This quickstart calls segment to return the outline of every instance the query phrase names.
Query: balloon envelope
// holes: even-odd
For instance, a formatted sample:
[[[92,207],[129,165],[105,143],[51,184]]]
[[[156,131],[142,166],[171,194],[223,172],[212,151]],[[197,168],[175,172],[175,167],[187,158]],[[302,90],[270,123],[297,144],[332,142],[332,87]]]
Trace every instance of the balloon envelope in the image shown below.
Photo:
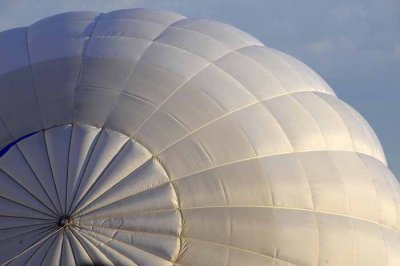
[[[400,186],[388,168],[379,140],[366,121],[353,109],[338,98],[328,84],[309,68],[291,56],[267,47],[251,36],[231,26],[213,21],[189,19],[177,14],[143,9],[131,9],[107,13],[73,12],[49,17],[24,28],[17,28],[0,33],[0,245],[0,263],[12,265],[207,265],[400,265]]]

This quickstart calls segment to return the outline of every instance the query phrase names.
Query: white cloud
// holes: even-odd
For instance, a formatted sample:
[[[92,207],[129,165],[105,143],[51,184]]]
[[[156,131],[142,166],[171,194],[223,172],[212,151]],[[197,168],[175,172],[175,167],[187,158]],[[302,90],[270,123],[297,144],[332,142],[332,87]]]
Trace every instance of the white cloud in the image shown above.
[[[400,44],[396,45],[394,48],[394,52],[395,56],[396,56],[400,57]]]
[[[326,53],[331,52],[335,49],[335,47],[332,41],[328,40],[322,40],[314,42],[313,42],[308,45],[307,47],[307,51],[313,54],[317,54],[317,55]]]

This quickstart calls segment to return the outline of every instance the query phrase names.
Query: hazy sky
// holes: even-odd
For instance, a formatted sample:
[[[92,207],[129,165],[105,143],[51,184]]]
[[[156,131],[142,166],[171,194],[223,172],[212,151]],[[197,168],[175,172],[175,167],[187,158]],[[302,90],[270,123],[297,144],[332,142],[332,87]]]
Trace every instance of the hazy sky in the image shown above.
[[[199,1],[159,0],[155,1],[147,0],[22,0],[0,0],[0,31],[15,27],[28,25],[41,18],[62,12],[76,10],[106,11],[136,7],[147,7],[174,11],[189,17],[208,18],[228,23],[248,32],[262,41],[268,46],[276,48],[297,57],[318,72],[334,89],[338,96],[353,106],[367,119],[378,135],[384,148],[390,167],[396,175],[400,178],[400,0],[351,0],[324,0],[303,1],[295,0],[203,0]]]

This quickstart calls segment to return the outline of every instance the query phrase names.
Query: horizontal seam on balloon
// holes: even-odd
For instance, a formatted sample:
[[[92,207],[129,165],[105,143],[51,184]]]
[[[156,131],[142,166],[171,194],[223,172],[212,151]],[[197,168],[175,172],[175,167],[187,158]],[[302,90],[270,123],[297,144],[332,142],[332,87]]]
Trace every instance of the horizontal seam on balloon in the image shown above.
[[[166,261],[171,262],[171,261],[166,258],[162,257],[140,247],[131,243],[128,243],[121,240],[115,238],[115,233],[113,237],[112,237],[102,233],[94,231],[90,231],[84,228],[81,228],[81,230],[83,230],[87,232],[91,233],[100,234],[98,235],[104,236],[111,239],[110,241],[107,241],[107,243],[113,241],[119,242],[134,248],[138,250],[147,254],[147,255],[154,256],[161,259]]]
[[[88,20],[89,22],[93,21],[93,19],[102,14],[104,14],[105,13],[92,12],[97,14],[96,15],[96,16],[89,18],[82,18],[77,17],[60,19],[54,19],[61,14],[50,16],[35,22],[27,27],[37,26],[43,23],[43,24],[47,24],[51,22],[70,22],[77,21]],[[73,12],[81,12],[79,11],[70,11]],[[83,12],[85,12],[84,10]],[[90,10],[89,12],[91,12]],[[25,28],[24,26],[23,28]]]
[[[178,139],[164,148],[160,151],[158,152],[156,156],[158,156],[163,152],[171,147],[180,141],[186,138],[196,132],[212,124],[217,121],[225,118],[230,116],[232,114],[236,113],[240,111],[257,105],[258,104],[262,104],[265,102],[281,97],[287,96],[292,94],[314,92],[312,91],[306,90],[304,91],[296,91],[277,95],[260,100],[251,103],[234,110],[224,114],[221,116],[208,122],[201,126],[193,130],[186,135]]]
[[[32,217],[22,216],[8,215],[0,214],[0,217],[15,218],[19,219],[20,218],[34,220],[46,220],[53,221],[53,219],[48,218]]]
[[[233,164],[252,160],[256,159],[272,157],[277,156],[293,154],[298,153],[319,152],[343,152],[358,153],[376,160],[381,163],[383,163],[381,161],[371,155],[356,151],[350,150],[339,150],[331,149],[327,150],[311,150],[293,151],[281,153],[268,154],[260,156],[252,157],[247,158],[229,162],[220,164],[215,167],[207,168],[194,172],[184,176],[174,178],[173,181],[176,181],[197,174],[211,170],[221,167]]]
[[[191,29],[183,27],[179,27],[174,26],[170,27],[173,28],[185,31],[191,32],[196,34],[201,35],[218,43],[229,49],[232,49],[226,43],[222,42],[219,40],[205,33]],[[262,47],[266,47],[262,42],[256,39],[252,36],[249,36],[253,38],[252,42],[253,41],[257,41],[253,43],[247,40],[243,39],[243,36],[240,35],[235,32],[235,38],[239,39],[240,42],[245,43],[246,43],[246,46],[253,46]],[[229,26],[231,25],[223,24],[222,22],[222,25]]]
[[[242,57],[246,58],[248,60],[253,62],[254,64],[259,66],[262,71],[267,73],[283,87],[287,90],[280,80],[273,75],[266,66],[262,65],[262,64],[251,57],[247,55],[240,53],[240,50],[248,48],[253,46],[268,49],[274,52],[275,50],[271,48],[265,46],[253,45],[249,45],[232,50],[227,46],[223,42],[217,41],[231,51],[230,53],[227,53],[227,55],[233,54],[235,53]],[[224,69],[217,64],[219,60],[224,59],[225,55],[212,59],[214,60],[209,60],[198,54],[194,52],[181,47],[176,46],[163,42],[155,40],[155,43],[159,44],[180,50],[191,54],[208,62],[212,63],[213,66],[215,66],[237,82],[242,88],[247,89],[243,84]],[[323,93],[331,95],[335,97],[337,96],[330,91],[320,91]],[[293,68],[290,64],[286,63],[289,67],[293,69],[293,71],[298,73],[299,71]],[[311,84],[310,88],[314,88],[313,84]],[[301,76],[300,72],[298,76]]]
[[[113,104],[110,110],[107,114],[107,116],[104,122],[106,125],[110,117],[115,109],[119,99],[120,99],[121,95],[121,93],[125,91],[129,80],[132,77],[136,70],[138,64],[140,63],[143,58],[153,46],[157,38],[161,35],[171,26],[186,18],[180,18],[182,19],[177,19],[174,21],[167,24],[169,25],[164,25],[162,30],[155,36],[153,40],[150,40],[150,42],[148,46],[144,49],[140,55],[140,56],[137,61],[137,64],[135,64],[130,71],[127,77],[124,81],[124,83]]]
[[[109,241],[103,242],[92,236],[91,235],[84,232],[81,232],[82,230],[74,228],[73,230],[74,230],[78,233],[80,232],[80,235],[82,237],[85,239],[91,244],[103,255],[110,261],[115,265],[114,261],[102,252],[99,248],[99,246],[105,246],[125,259],[135,264],[133,265],[139,266],[125,255],[111,247],[107,245]],[[95,244],[96,242],[92,240],[93,239],[100,243],[101,244]]]
[[[397,229],[387,225],[367,219],[347,214],[342,214],[333,212],[317,210],[298,208],[291,207],[269,206],[261,206],[239,205],[235,205],[233,206],[212,206],[198,207],[186,208],[182,208],[182,211],[191,210],[207,209],[220,208],[228,208],[226,209],[233,208],[256,208],[277,209],[282,210],[297,211],[301,211],[306,212],[333,215],[362,221],[374,224],[380,227],[382,227],[394,232],[398,234],[400,234],[400,233]]]
[[[214,64],[215,61],[209,61],[205,59],[194,54],[195,56],[199,58],[206,63],[203,65],[188,77],[185,77],[185,81],[183,82],[163,100],[157,106],[135,130],[132,135],[134,139],[138,133],[157,111],[161,109],[165,104],[166,103],[187,84],[191,81],[201,72]],[[220,56],[218,59],[226,56],[234,52],[235,51],[230,51]],[[178,47],[173,46],[169,46],[171,47],[185,51],[188,53],[191,53],[187,51]]]
[[[354,136],[354,130],[351,130],[347,122],[342,114],[344,112],[340,112],[338,108],[333,106],[332,105],[328,100],[317,92],[313,93],[324,102],[336,113],[338,117],[343,123],[345,127],[346,127],[351,138],[352,144],[354,148],[354,149],[358,149],[356,144],[355,144],[353,136]],[[348,104],[338,99],[343,109],[350,118],[360,123],[358,125],[360,128],[364,122],[359,120],[355,118],[354,114],[352,114],[352,110],[350,110],[347,106]],[[372,153],[370,155],[380,161],[387,166],[387,164],[382,158],[378,158],[376,153],[375,155],[375,153],[374,149],[371,149]],[[368,139],[363,129],[361,129],[361,133],[368,142]],[[360,131],[360,129],[357,130]]]
[[[133,259],[132,259],[126,255],[120,252],[115,248],[107,244],[113,241],[123,243],[121,244],[128,245],[136,249],[141,253],[145,253],[149,256],[153,256],[163,261],[166,261],[171,262],[171,261],[147,251],[136,246],[119,240],[103,234],[92,231],[89,231],[85,229],[82,228],[78,231],[86,231],[81,233],[87,235],[88,235],[102,243],[104,245],[111,249],[120,254],[124,257],[136,264]],[[98,235],[100,235],[109,239],[105,242],[103,243],[95,237],[90,234],[90,233],[94,233]]]
[[[103,21],[112,21],[127,20],[137,22],[142,22],[146,23],[159,25],[162,26],[168,26],[168,22],[167,24],[164,24],[150,20],[145,19],[141,19],[126,17],[120,17],[122,18],[114,17],[108,17],[106,16],[110,14],[108,13],[102,13],[106,15],[105,16],[103,19]],[[177,19],[180,20],[182,19]],[[129,26],[131,26],[130,24]]]
[[[168,26],[171,22],[167,23],[168,24],[163,24],[159,22],[153,21],[155,20],[143,19],[137,19],[130,17],[120,17],[122,18],[116,17],[106,17],[111,13],[102,13],[106,15],[107,16],[103,19],[106,20],[131,20],[135,21],[148,22],[164,26]],[[183,20],[187,20],[189,18],[182,16],[178,17],[180,18],[176,18],[176,21],[171,23],[173,23]],[[174,14],[177,15],[179,16],[179,14]]]
[[[126,200],[130,198],[138,195],[158,188],[166,184],[179,182],[184,179],[192,177],[199,173],[217,169],[224,166],[228,165],[242,162],[249,161],[261,158],[278,156],[283,155],[287,155],[296,153],[315,152],[326,152],[330,151],[337,152],[349,152],[354,153],[354,151],[332,150],[319,150],[315,151],[307,151],[295,152],[276,154],[264,156],[248,158],[244,160],[242,160],[236,161],[221,165],[216,166],[216,167],[205,169],[201,171],[193,173],[189,175],[174,179],[157,185],[148,189],[118,200],[111,203],[109,205],[121,201]],[[108,206],[104,205],[89,212],[83,213],[77,213],[80,215],[76,217],[87,215],[96,211],[101,208]],[[157,212],[155,211],[139,211],[136,213]],[[168,211],[173,211],[172,210],[168,209],[170,210],[157,210],[161,212]],[[372,158],[374,157],[364,154]]]
[[[103,228],[107,229],[114,230],[129,232],[133,232],[144,235],[155,235],[159,237],[173,238],[175,239],[179,238],[179,235],[170,234],[157,232],[145,231],[138,231],[137,229],[133,229],[131,230],[126,228],[122,228],[122,226],[119,226],[117,229],[116,227],[102,226],[91,224],[79,223],[78,227],[84,229],[86,229],[84,227],[80,227],[80,225],[84,225],[86,227],[92,227]]]
[[[73,125],[75,121],[77,103],[78,101],[78,90],[79,86],[81,83],[82,76],[85,60],[85,55],[89,46],[91,40],[98,24],[104,16],[104,13],[100,13],[96,15],[98,16],[93,17],[92,20],[93,25],[92,29],[88,33],[86,37],[87,37],[86,43],[84,42],[83,41],[83,46],[81,51],[80,52],[79,57],[81,62],[80,62],[78,75],[76,81],[76,83],[74,87],[73,104],[71,123]],[[71,209],[82,181],[84,173],[85,173],[88,162],[83,170],[82,176],[79,180],[78,186],[76,189],[71,202],[70,203],[68,207],[69,208],[64,211],[69,215],[71,213],[69,213]],[[96,139],[94,144],[96,146],[99,135],[96,135]],[[93,150],[90,150],[89,158],[91,158],[92,153],[95,147],[94,146]]]
[[[45,223],[39,223],[27,225],[14,226],[12,227],[0,228],[0,231],[6,230],[10,230],[18,228],[23,228],[35,226],[42,226],[50,224],[54,224],[53,220]]]
[[[191,241],[195,241],[204,242],[221,246],[238,250],[260,256],[265,257],[269,259],[276,260],[278,260],[287,264],[297,266],[294,264],[289,262],[282,259],[264,254],[249,250],[233,246],[220,243],[217,242],[213,242],[208,240],[204,240],[196,238],[187,237],[183,236],[182,238]]]
[[[149,210],[137,211],[133,213],[135,215],[130,215],[130,218],[134,218],[144,214],[152,214],[172,212],[179,212],[179,209],[177,208],[173,209],[159,210]],[[83,213],[83,214],[75,217],[77,217],[77,219],[88,220],[88,219],[84,217],[91,213],[92,212]],[[102,218],[105,217],[109,217],[106,215],[102,215],[104,216],[97,216]],[[93,211],[100,209],[99,207],[98,209],[94,209]],[[131,196],[135,196],[137,194],[135,194]],[[122,199],[128,199],[129,197]],[[103,206],[100,208],[107,206],[107,205]],[[115,217],[115,215],[111,216],[114,217]],[[169,184],[171,182],[170,180]],[[114,201],[113,203],[115,203]]]

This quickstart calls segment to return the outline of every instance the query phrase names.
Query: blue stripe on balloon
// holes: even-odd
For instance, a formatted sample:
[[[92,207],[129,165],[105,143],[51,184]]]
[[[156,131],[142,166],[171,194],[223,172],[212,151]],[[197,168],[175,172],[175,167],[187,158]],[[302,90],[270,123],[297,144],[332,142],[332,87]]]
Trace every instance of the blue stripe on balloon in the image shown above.
[[[34,133],[30,133],[26,135],[25,135],[14,141],[5,146],[4,148],[0,150],[0,157],[1,157],[6,154],[9,150],[19,142],[37,133],[38,132],[32,132]]]

